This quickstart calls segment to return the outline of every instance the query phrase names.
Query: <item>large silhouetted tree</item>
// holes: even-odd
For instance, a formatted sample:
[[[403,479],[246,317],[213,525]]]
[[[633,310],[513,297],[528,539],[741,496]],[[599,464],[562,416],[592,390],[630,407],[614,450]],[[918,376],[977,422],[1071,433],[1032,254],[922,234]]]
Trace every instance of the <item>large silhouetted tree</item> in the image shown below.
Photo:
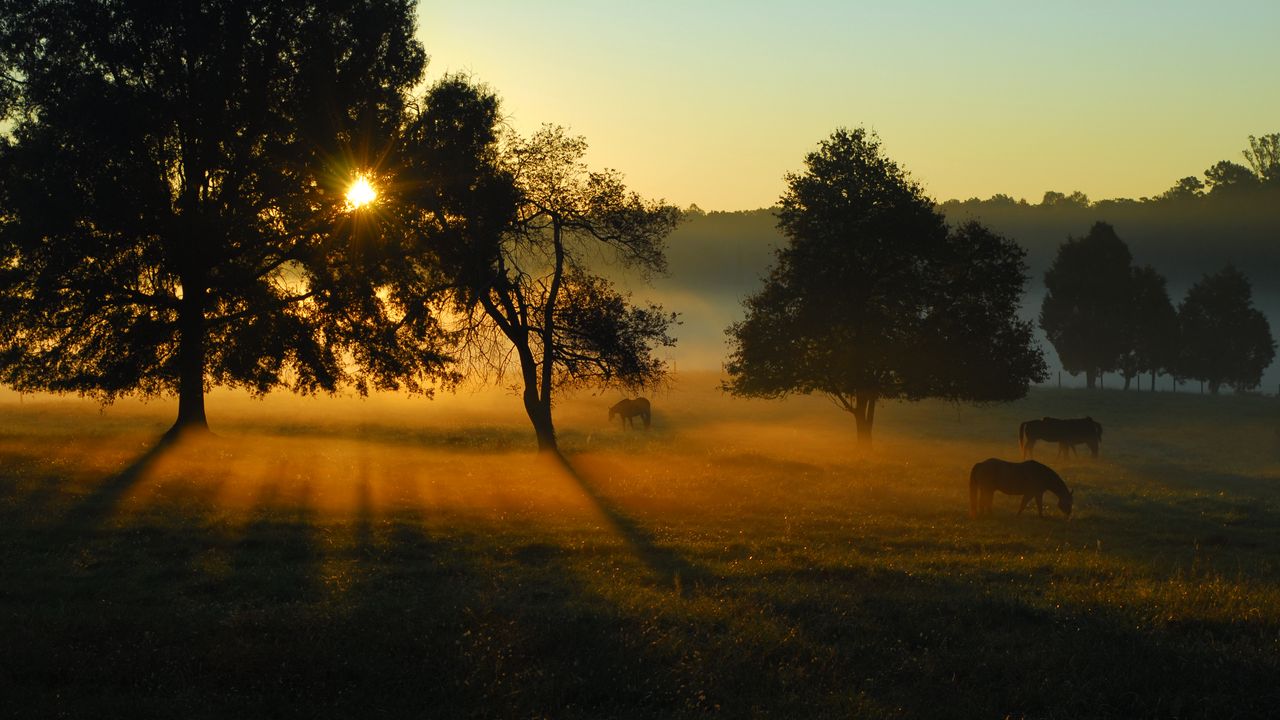
[[[405,91],[420,79],[426,56],[415,38],[411,0],[303,0],[263,3],[246,0],[31,0],[5,6],[0,28],[5,133],[0,148],[0,380],[21,390],[86,393],[107,400],[127,393],[178,393],[176,428],[205,428],[204,390],[211,385],[241,386],[260,393],[281,385],[301,390],[331,389],[349,376],[350,360],[370,365],[385,383],[424,355],[398,355],[391,344],[363,350],[346,341],[381,333],[379,300],[353,271],[365,250],[343,217],[342,188],[395,136]]]
[[[728,328],[731,350],[725,389],[740,396],[777,397],[792,393],[821,393],[854,416],[859,443],[870,443],[877,402],[888,399],[916,400],[931,397],[969,401],[1009,400],[1024,396],[1030,382],[1044,379],[1044,360],[1033,342],[1031,325],[1015,316],[1026,275],[1022,248],[973,222],[950,231],[933,203],[897,164],[882,154],[877,136],[862,129],[837,131],[805,158],[805,172],[789,174],[778,212],[779,227],[787,238],[761,291],[745,300],[746,318]]]
[[[625,188],[620,176],[611,171],[592,171],[583,163],[586,141],[549,125],[527,138],[499,135],[498,101],[492,93],[455,76],[438,84],[428,95],[422,113],[410,122],[403,146],[405,189],[401,194],[412,230],[398,293],[406,297],[445,299],[457,326],[463,358],[501,377],[511,368],[517,373],[523,401],[541,451],[558,450],[552,412],[556,391],[576,384],[611,385],[631,388],[653,383],[665,374],[665,364],[652,354],[655,347],[674,343],[667,331],[676,318],[655,306],[636,306],[591,267],[605,256],[648,274],[665,270],[664,240],[680,217],[676,207],[645,201]]]
[[[1189,290],[1178,311],[1182,354],[1179,366],[1180,376],[1207,382],[1211,393],[1216,394],[1224,383],[1238,391],[1252,390],[1260,384],[1262,373],[1275,357],[1275,343],[1266,317],[1253,307],[1251,286],[1247,278],[1236,268],[1228,266],[1216,274],[1206,275]]]
[[[1124,389],[1128,390],[1133,379],[1143,372],[1151,373],[1151,386],[1154,391],[1156,374],[1160,372],[1175,372],[1178,358],[1178,318],[1167,291],[1165,278],[1150,266],[1132,268],[1131,299],[1128,308],[1128,347],[1121,355],[1120,370],[1124,379]]]
[[[1088,388],[1094,389],[1098,373],[1119,368],[1121,357],[1129,346],[1129,309],[1132,293],[1132,256],[1127,246],[1108,223],[1098,222],[1082,238],[1070,238],[1060,247],[1052,264],[1045,274],[1046,295],[1041,308],[1040,323],[1054,347],[1065,370],[1073,374],[1085,373]]]

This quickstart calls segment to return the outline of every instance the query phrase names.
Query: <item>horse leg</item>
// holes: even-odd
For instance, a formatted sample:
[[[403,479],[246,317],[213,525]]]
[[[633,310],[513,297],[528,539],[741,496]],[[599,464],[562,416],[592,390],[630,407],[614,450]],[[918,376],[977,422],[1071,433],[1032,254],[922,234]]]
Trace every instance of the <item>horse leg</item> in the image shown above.
[[[1021,515],[1025,509],[1030,500],[1032,496],[1030,495],[1023,495],[1019,509],[1017,515]]]
[[[994,489],[988,488],[984,488],[982,491],[980,501],[982,515],[990,515],[992,511],[992,504],[994,492]]]
[[[1043,501],[1042,503],[1043,492],[1035,495],[1035,499],[1039,517],[1043,519]]]

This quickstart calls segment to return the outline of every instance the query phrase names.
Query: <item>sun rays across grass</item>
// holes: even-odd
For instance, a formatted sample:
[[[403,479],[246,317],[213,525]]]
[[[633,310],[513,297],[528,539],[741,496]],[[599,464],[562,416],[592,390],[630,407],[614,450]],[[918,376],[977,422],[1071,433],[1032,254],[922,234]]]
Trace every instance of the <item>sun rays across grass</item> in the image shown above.
[[[822,402],[745,403],[723,399],[700,380],[656,398],[653,430],[625,432],[605,424],[606,398],[578,397],[559,408],[565,461],[541,458],[509,397],[443,398],[434,402],[211,404],[217,435],[156,447],[167,421],[162,408],[25,403],[0,420],[0,629],[10,641],[0,668],[20,688],[14,708],[32,717],[138,707],[195,717],[270,712],[283,718],[358,713],[585,717],[726,714],[818,717],[1264,715],[1276,702],[1280,628],[1280,500],[1273,449],[1264,442],[1273,408],[1260,400],[1096,394],[1089,409],[1107,425],[1101,460],[1051,461],[1079,498],[1073,519],[1016,517],[1017,499],[998,496],[993,519],[967,520],[967,468],[985,457],[1017,458],[1016,421],[1045,414],[1078,415],[1084,393],[1038,393],[1021,405],[965,410],[942,405],[888,406],[872,454],[855,451],[850,423]]]

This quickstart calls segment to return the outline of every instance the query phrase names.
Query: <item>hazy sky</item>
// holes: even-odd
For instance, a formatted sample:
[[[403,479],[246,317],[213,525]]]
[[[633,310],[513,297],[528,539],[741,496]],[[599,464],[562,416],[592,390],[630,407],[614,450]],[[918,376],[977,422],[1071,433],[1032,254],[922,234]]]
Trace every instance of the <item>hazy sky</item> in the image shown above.
[[[803,155],[836,127],[864,125],[879,132],[890,156],[901,163],[939,200],[1006,193],[1037,201],[1045,190],[1083,191],[1093,198],[1150,196],[1224,158],[1239,162],[1248,136],[1280,131],[1280,39],[1280,0],[1154,1],[850,1],[654,0],[621,2],[577,0],[420,0],[420,34],[432,58],[429,77],[464,70],[499,91],[513,127],[524,132],[551,121],[588,137],[591,163],[621,169],[635,190],[683,205],[696,202],[705,209],[730,210],[770,206],[783,189],[783,173],[801,168]]]

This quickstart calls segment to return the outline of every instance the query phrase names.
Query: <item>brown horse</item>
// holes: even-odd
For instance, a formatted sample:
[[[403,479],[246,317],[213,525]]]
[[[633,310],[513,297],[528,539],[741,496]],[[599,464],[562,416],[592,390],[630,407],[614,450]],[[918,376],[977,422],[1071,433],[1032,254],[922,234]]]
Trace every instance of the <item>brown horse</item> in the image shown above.
[[[1073,494],[1054,470],[1034,460],[1017,463],[993,458],[978,463],[972,468],[970,478],[970,517],[976,517],[991,514],[992,498],[996,491],[1006,494],[1023,496],[1018,514],[1022,514],[1031,498],[1035,500],[1039,516],[1043,517],[1043,494],[1047,491],[1057,495],[1059,509],[1069,517],[1073,507]]]
[[[1099,445],[1102,437],[1102,425],[1090,417],[1071,419],[1046,418],[1023,422],[1019,429],[1019,440],[1023,459],[1033,456],[1036,441],[1057,442],[1059,445],[1058,457],[1065,460],[1068,452],[1074,452],[1074,445],[1085,444],[1089,446],[1093,458],[1097,458]]]
[[[609,420],[612,421],[615,416],[621,416],[623,428],[629,425],[634,428],[634,417],[638,415],[642,419],[644,428],[649,429],[651,422],[651,407],[648,399],[641,397],[634,399],[623,399],[609,409]]]

